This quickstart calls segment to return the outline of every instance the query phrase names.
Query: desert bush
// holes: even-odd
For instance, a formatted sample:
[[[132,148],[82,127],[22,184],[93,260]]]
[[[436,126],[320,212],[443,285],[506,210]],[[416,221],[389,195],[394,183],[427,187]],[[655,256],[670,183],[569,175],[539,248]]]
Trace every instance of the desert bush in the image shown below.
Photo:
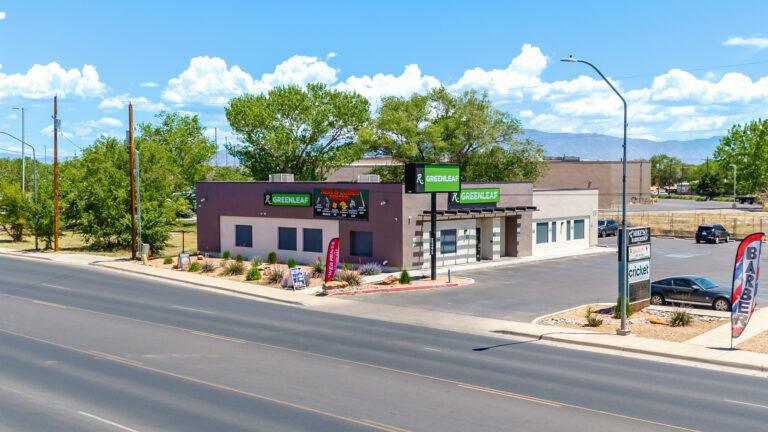
[[[380,274],[382,271],[382,265],[374,262],[362,264],[357,267],[357,271],[362,275],[366,276],[370,276]]]
[[[593,316],[594,310],[592,306],[588,306],[585,313],[586,322],[586,326],[589,327],[598,327],[603,324],[603,320],[594,316],[594,314]]]
[[[292,268],[296,267],[297,264],[295,259],[291,257],[290,259],[289,257],[286,263],[288,267],[288,268]]]
[[[246,275],[246,280],[251,281],[253,281],[261,279],[261,274],[258,268],[256,267],[251,267],[248,271]]]
[[[680,309],[673,312],[673,314],[670,320],[670,327],[684,327],[690,325],[692,321],[692,317],[690,313],[684,309]]]
[[[200,268],[200,272],[203,273],[210,273],[214,271],[215,271],[215,266],[209,262],[205,261],[201,266]]]
[[[320,278],[323,277],[325,271],[325,267],[322,261],[322,257],[317,257],[317,260],[313,263],[311,276],[316,278]]]
[[[613,307],[612,311],[612,315],[614,319],[619,319],[621,316],[621,306],[622,298],[623,297],[619,296],[616,303]],[[631,316],[633,312],[631,306],[629,302],[627,302],[626,309],[626,316],[629,317]]]
[[[169,256],[165,256],[167,257],[164,257],[163,262],[164,265],[168,265],[173,263],[173,258]]]
[[[348,283],[351,286],[359,286],[362,282],[362,276],[357,271],[349,270],[342,270],[337,272],[334,279]]]
[[[251,262],[251,266],[253,267],[257,267],[261,266],[263,262],[261,258],[262,257],[256,256],[252,258]]]
[[[201,265],[197,262],[195,261],[190,263],[189,268],[188,267],[189,272],[196,272],[200,271],[201,267]]]
[[[276,252],[272,251],[268,254],[267,258],[267,262],[270,264],[276,264],[277,262],[277,256]]]
[[[244,259],[242,255],[241,254],[237,254],[235,258],[236,262],[241,263],[245,262],[244,261]]]
[[[400,274],[399,279],[399,283],[402,284],[410,284],[411,282],[411,277],[407,270],[403,269]]]
[[[284,277],[285,273],[284,270],[276,268],[272,268],[271,272],[270,273],[267,278],[267,281],[271,284],[276,284],[280,282],[281,282]]]
[[[228,250],[224,250],[222,254],[222,258],[225,260],[229,260],[231,257],[231,252]]]
[[[222,275],[226,276],[230,276],[241,275],[245,272],[245,268],[242,262],[235,261],[230,263],[225,266]]]

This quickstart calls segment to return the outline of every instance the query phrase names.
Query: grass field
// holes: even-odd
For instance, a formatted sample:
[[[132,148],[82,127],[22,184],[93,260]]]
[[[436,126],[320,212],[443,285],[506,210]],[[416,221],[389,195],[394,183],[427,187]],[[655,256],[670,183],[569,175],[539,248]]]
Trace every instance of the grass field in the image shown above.
[[[626,215],[630,226],[650,226],[652,231],[653,235],[666,235],[677,237],[693,238],[699,224],[721,224],[730,232],[733,238],[739,239],[751,233],[762,232],[768,228],[768,212],[757,212],[725,209],[718,210],[679,211],[663,212],[630,212]],[[606,212],[600,214],[600,219],[611,219],[620,220],[620,212]]]

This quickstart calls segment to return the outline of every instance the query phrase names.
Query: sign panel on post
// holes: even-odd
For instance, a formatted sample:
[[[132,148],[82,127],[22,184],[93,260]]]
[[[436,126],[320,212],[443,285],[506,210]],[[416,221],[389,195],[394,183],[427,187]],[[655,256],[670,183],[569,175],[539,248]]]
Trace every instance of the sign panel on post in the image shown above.
[[[315,201],[314,206],[314,217],[324,217],[368,220],[368,190],[346,189],[326,189],[316,188],[314,192]]]
[[[334,238],[330,240],[327,251],[326,261],[325,276],[324,281],[327,282],[331,281],[335,275],[337,269],[339,258],[339,238]]]
[[[270,206],[282,206],[303,207],[307,207],[311,206],[311,194],[307,193],[281,193],[276,192],[272,193],[264,193],[264,204]]]
[[[306,287],[306,281],[304,273],[301,269],[297,268],[291,268],[291,276],[293,288],[294,289]]]
[[[744,331],[754,311],[755,307],[758,288],[759,266],[762,242],[765,237],[765,233],[754,233],[746,237],[740,244],[737,250],[734,267],[732,291],[731,332],[731,338],[738,338]]]
[[[636,261],[645,259],[649,259],[651,255],[651,246],[649,242],[648,244],[630,245],[628,248],[628,262]]]
[[[628,263],[628,281],[630,285],[633,284],[645,281],[650,280],[650,260],[645,260],[641,261],[632,262]]]
[[[452,164],[406,164],[405,171],[405,185],[406,193],[424,193],[459,192],[461,188],[460,175],[460,166]]]
[[[627,254],[627,267],[625,271],[625,276],[627,279],[628,299],[630,303],[634,303],[650,299],[651,257],[651,234],[650,227],[633,227],[627,229],[627,245],[622,247],[621,237],[622,238],[621,230],[618,234],[619,251],[618,255],[620,264],[621,265],[622,252]],[[619,281],[619,291],[621,290],[621,281]],[[619,296],[623,295],[620,291]]]

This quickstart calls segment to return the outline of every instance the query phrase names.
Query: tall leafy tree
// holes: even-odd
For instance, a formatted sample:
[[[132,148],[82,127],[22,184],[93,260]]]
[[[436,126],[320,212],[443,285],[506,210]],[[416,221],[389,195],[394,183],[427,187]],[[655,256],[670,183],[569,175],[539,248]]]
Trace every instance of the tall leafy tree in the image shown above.
[[[226,109],[226,116],[233,130],[244,140],[244,144],[230,146],[229,151],[251,175],[255,180],[266,180],[271,173],[293,173],[297,180],[323,180],[328,173],[358,159],[363,154],[358,135],[363,132],[370,119],[369,102],[357,93],[330,89],[322,84],[309,84],[304,88],[297,86],[277,87],[265,94],[255,95],[245,95],[232,99]]]
[[[661,186],[669,186],[682,180],[682,175],[683,163],[679,158],[665,154],[657,154],[650,157],[651,169],[651,179],[652,183]]]
[[[25,231],[29,229],[34,207],[29,197],[21,191],[20,183],[16,183],[0,181],[0,228],[15,241],[22,241]]]
[[[375,132],[367,141],[370,149],[380,155],[390,156],[399,163],[422,162],[445,162],[456,163],[462,166],[464,181],[501,181],[524,180],[533,181],[540,176],[545,168],[543,147],[523,136],[520,122],[509,114],[494,107],[486,94],[471,90],[458,96],[441,87],[432,90],[426,95],[414,95],[408,98],[394,97],[384,98],[375,121]],[[387,181],[402,181],[403,166],[389,166],[373,170]]]
[[[768,191],[768,120],[757,119],[743,125],[734,125],[722,139],[715,150],[714,157],[721,171],[725,173],[732,173],[731,165],[736,165],[737,177],[737,192],[746,194],[761,193]]]

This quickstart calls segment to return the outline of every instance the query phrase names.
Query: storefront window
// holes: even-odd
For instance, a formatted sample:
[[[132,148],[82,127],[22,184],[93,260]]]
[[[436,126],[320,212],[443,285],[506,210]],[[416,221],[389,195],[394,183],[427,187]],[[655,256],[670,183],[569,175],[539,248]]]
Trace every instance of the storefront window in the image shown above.
[[[448,230],[440,230],[441,242],[441,254],[453,253],[457,253],[457,238],[456,240],[457,233],[456,229],[452,229]]]
[[[352,231],[350,233],[350,255],[354,256],[369,257],[373,257],[372,238],[372,232]]]
[[[578,240],[579,239],[584,239],[585,234],[585,230],[584,226],[585,222],[582,218],[578,220],[574,220],[574,239]]]
[[[571,240],[571,222],[569,219],[566,224],[566,240]]]
[[[317,252],[322,253],[323,251],[322,236],[322,229],[317,229],[303,228],[303,252]]]
[[[551,222],[551,240],[552,242],[556,242],[557,240],[557,223],[558,222],[555,221]]]
[[[288,250],[297,251],[297,228],[278,227],[278,250]]]
[[[536,225],[536,240],[537,244],[541,244],[548,243],[549,234],[548,232],[549,222],[537,222]]]
[[[235,225],[235,245],[238,247],[247,247],[249,248],[253,246],[252,241],[252,225]]]

